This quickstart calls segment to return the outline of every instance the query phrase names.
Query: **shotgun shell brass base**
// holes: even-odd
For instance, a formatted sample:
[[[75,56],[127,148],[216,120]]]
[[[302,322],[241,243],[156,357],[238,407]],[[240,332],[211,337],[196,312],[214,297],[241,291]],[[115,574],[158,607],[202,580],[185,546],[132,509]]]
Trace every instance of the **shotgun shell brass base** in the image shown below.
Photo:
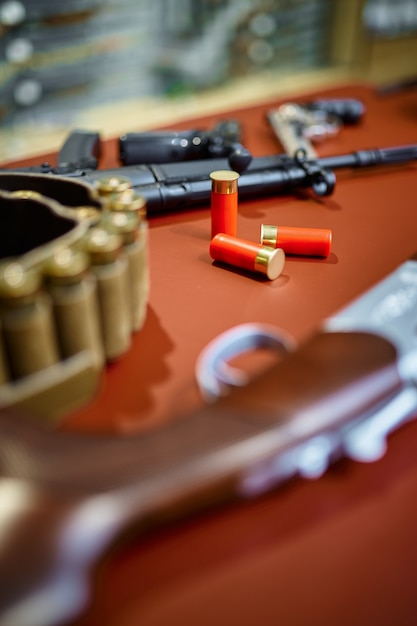
[[[284,267],[285,261],[285,252],[280,248],[273,249],[263,245],[262,248],[258,253],[255,259],[254,268],[255,271],[265,274],[270,280],[273,280],[280,276]]]

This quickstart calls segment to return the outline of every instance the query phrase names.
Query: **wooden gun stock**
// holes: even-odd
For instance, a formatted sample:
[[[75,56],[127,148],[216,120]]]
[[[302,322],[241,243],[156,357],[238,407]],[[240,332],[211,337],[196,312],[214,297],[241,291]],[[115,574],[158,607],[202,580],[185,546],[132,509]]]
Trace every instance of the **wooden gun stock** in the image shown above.
[[[398,392],[402,383],[397,367],[397,351],[391,343],[378,335],[362,332],[321,332],[246,386],[235,390],[218,402],[155,431],[128,438],[85,436],[52,431],[32,420],[5,412],[0,415],[0,619],[2,626],[42,626],[55,625],[81,611],[87,599],[88,576],[92,566],[126,526],[136,524],[139,529],[251,491],[248,487],[251,477],[283,458],[291,459],[297,474],[295,449],[299,451],[314,437],[335,434],[348,423]],[[275,472],[274,481],[278,482],[286,476]],[[269,489],[271,480],[263,485]]]

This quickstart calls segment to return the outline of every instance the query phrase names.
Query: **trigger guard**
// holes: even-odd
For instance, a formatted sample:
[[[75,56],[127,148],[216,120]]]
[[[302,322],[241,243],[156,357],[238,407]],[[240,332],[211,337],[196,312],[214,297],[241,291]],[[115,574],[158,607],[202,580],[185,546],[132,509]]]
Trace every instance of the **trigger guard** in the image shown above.
[[[253,323],[247,323],[232,328],[219,335],[204,348],[196,361],[195,374],[198,387],[204,399],[208,402],[212,402],[222,396],[226,395],[231,387],[243,386],[249,382],[249,377],[245,371],[230,366],[227,361],[232,358],[257,348],[269,348],[279,351],[290,352],[294,350],[296,346],[295,340],[282,330],[270,325]]]

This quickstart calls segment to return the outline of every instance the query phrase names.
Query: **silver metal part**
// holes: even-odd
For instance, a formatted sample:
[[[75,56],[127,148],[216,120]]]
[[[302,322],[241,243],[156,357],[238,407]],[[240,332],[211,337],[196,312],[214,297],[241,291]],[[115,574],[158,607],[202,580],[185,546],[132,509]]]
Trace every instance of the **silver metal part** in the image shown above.
[[[411,260],[405,262],[379,283],[339,312],[325,321],[324,330],[331,331],[366,331],[380,335],[389,340],[398,350],[400,358],[400,366],[404,380],[417,380],[417,281],[417,262]]]
[[[218,336],[205,347],[198,357],[195,368],[196,381],[202,395],[207,402],[211,402],[226,394],[231,387],[247,385],[249,379],[246,372],[231,366],[227,361],[245,352],[259,348],[268,348],[280,351],[289,352],[295,349],[295,341],[280,329],[264,324],[248,323],[239,325],[228,330]]]
[[[355,300],[348,306],[326,321],[324,326],[326,331],[353,331],[358,330],[371,332],[384,337],[394,345],[398,352],[398,369],[404,382],[404,389],[396,396],[369,416],[348,427],[343,438],[343,444],[346,455],[360,461],[376,461],[384,455],[387,445],[387,435],[417,414],[417,327],[416,323],[417,301],[417,262],[411,260],[405,262],[374,287]]]
[[[405,388],[373,415],[357,424],[347,428],[343,440],[344,452],[348,457],[361,462],[373,462],[383,457],[387,449],[387,437],[392,432],[410,419],[416,416],[417,410],[417,390],[413,385]]]
[[[325,332],[348,332],[361,331],[376,334],[385,338],[396,347],[398,354],[398,369],[404,387],[395,395],[343,427],[315,436],[307,441],[250,468],[244,477],[240,486],[241,495],[251,497],[268,490],[274,485],[296,475],[312,479],[320,477],[335,459],[345,456],[357,461],[366,462],[377,461],[386,453],[388,435],[417,415],[417,261],[405,262],[383,280],[326,321],[322,327]]]

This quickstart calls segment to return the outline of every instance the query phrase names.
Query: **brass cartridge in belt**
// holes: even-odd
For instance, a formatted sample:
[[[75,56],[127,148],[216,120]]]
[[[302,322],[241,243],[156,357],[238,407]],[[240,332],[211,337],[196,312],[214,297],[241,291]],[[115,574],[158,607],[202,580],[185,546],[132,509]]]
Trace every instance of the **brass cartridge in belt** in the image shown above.
[[[84,350],[91,350],[95,357],[98,370],[104,365],[104,354],[100,330],[100,320],[97,297],[97,282],[93,273],[89,271],[89,258],[87,254],[79,249],[63,247],[55,252],[45,265],[43,271],[48,291],[52,298],[55,321],[59,344],[62,358],[66,359]]]
[[[118,194],[130,189],[131,189],[131,181],[128,177],[120,176],[111,176],[107,177],[103,177],[96,181],[95,186],[95,190],[98,194],[103,204],[104,211],[108,209],[108,203],[110,199],[114,194]]]
[[[10,380],[10,373],[6,356],[4,342],[2,326],[1,317],[0,318],[0,386]]]
[[[131,344],[131,332],[129,294],[129,286],[128,263],[127,258],[123,251],[123,242],[121,236],[111,232],[102,226],[97,226],[90,230],[84,242],[85,250],[89,255],[92,270],[96,276],[102,338],[106,360],[113,361],[126,352]]]
[[[145,198],[137,193],[133,188],[129,188],[119,192],[113,193],[109,198],[109,207],[111,211],[121,211],[136,212],[141,219],[145,219],[147,210]]]
[[[129,263],[129,276],[131,303],[131,313],[132,331],[139,331],[143,326],[145,321],[150,284],[148,254],[148,224],[146,218],[146,202],[144,198],[130,189],[119,194],[115,194],[111,197],[108,207],[110,212],[108,217],[109,221],[123,239],[123,244]]]
[[[11,262],[3,265],[0,277],[0,296],[3,338],[10,368],[13,378],[19,378],[24,377],[56,364],[59,360],[59,353],[53,318],[51,301],[49,295],[42,291],[42,277],[38,270],[32,269],[25,269],[19,262]]]

